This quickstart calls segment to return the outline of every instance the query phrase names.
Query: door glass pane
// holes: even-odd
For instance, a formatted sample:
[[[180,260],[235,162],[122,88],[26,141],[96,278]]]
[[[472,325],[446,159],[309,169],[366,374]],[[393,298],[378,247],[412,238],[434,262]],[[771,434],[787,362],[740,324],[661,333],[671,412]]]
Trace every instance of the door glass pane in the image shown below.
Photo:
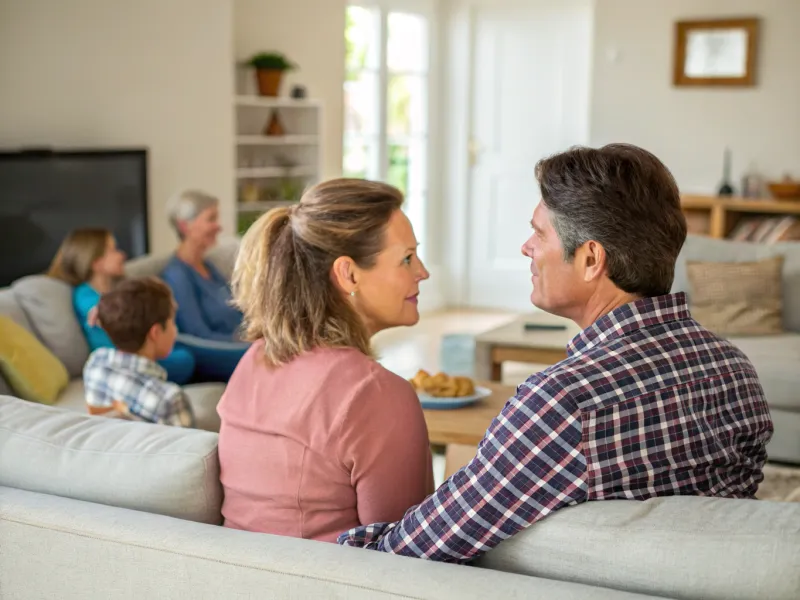
[[[357,74],[353,74],[344,84],[345,119],[345,132],[353,134],[374,135],[378,134],[378,78],[376,74],[369,72],[363,71]]]
[[[355,136],[345,136],[343,152],[343,176],[362,179],[379,179],[379,159],[377,138],[371,138]]]
[[[413,195],[419,196],[425,194],[427,190],[426,147],[426,138],[421,138],[409,141],[395,142],[390,141],[388,148],[388,161],[387,182],[401,190],[406,196]]]
[[[365,69],[377,70],[379,66],[380,28],[380,14],[378,8],[368,8],[360,6],[349,6],[346,10],[346,27],[345,32],[346,54],[346,70],[351,71],[359,71]]]
[[[387,120],[387,135],[394,136],[413,135],[424,134],[427,130],[426,114],[427,98],[427,77],[412,75],[396,75],[389,78],[387,96],[388,107]]]
[[[389,12],[388,20],[387,63],[389,71],[399,71],[428,72],[428,28],[427,19],[421,15],[393,12]]]

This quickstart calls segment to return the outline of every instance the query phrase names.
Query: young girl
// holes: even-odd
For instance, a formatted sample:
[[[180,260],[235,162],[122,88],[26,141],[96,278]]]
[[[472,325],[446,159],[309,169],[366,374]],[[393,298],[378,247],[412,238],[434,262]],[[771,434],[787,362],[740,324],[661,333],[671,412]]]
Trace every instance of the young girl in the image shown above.
[[[74,310],[82,327],[91,351],[105,347],[114,347],[107,334],[94,321],[94,310],[99,302],[101,295],[111,290],[115,282],[124,276],[125,253],[117,248],[115,237],[107,230],[103,229],[79,229],[70,233],[62,243],[52,263],[48,274],[74,286],[73,299]],[[167,370],[169,380],[179,385],[187,384],[194,373],[195,361],[192,354],[184,348],[176,347],[168,357],[159,361],[160,365]]]

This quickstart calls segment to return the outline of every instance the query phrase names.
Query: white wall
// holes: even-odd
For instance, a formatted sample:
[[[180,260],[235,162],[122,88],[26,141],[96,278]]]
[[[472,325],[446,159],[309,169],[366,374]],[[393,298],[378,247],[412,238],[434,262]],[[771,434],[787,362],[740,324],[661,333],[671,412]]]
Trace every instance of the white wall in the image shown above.
[[[635,143],[652,151],[665,161],[684,191],[714,193],[721,179],[723,150],[727,145],[732,149],[734,185],[739,188],[742,174],[753,160],[767,177],[779,177],[787,170],[800,178],[800,0],[597,0],[594,53],[595,57],[590,138],[592,146],[620,140]],[[673,34],[674,21],[688,18],[716,18],[761,16],[761,43],[758,62],[758,85],[754,88],[676,88],[672,86]],[[609,59],[616,51],[618,63]]]
[[[298,70],[288,73],[281,94],[288,94],[293,84],[303,84],[308,90],[309,96],[323,101],[324,108],[323,163],[323,178],[341,177],[342,163],[343,112],[343,89],[345,62],[345,0],[234,0],[234,53],[237,61],[245,60],[259,51],[280,51],[299,66]],[[254,89],[252,75],[248,72],[247,85]]]
[[[164,203],[180,187],[193,186],[207,190],[221,197],[223,224],[229,232],[233,230],[233,118],[231,104],[233,84],[231,3],[227,0],[137,0],[133,2],[101,0],[3,0],[0,4],[0,146],[47,145],[66,147],[147,147],[149,151],[149,177],[151,249],[158,252],[171,249],[176,243],[165,216]]]

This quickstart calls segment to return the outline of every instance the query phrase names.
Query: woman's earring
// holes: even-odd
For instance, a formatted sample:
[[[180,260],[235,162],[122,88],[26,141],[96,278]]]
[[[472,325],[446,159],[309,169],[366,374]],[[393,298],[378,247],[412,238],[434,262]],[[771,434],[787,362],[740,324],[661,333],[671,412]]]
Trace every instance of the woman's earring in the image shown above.
[[[355,296],[356,294],[356,292],[355,291],[351,291],[350,294],[350,296]]]

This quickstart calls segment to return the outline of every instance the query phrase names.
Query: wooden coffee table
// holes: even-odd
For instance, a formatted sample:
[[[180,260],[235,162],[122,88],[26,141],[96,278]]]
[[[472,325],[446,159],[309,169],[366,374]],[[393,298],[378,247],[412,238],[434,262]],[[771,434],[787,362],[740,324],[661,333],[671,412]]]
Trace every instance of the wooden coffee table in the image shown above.
[[[516,388],[495,383],[478,382],[478,385],[489,388],[493,392],[490,397],[468,407],[448,410],[434,410],[428,409],[423,411],[427,425],[430,441],[434,445],[446,446],[450,444],[460,444],[475,446],[482,440],[487,429],[493,420],[500,412],[506,403],[516,392]]]
[[[572,321],[543,312],[536,312],[518,318],[505,325],[485,332],[476,336],[475,359],[475,375],[478,380],[502,381],[502,363],[508,361],[552,365],[566,358],[566,347],[570,340],[582,330]],[[525,330],[525,323],[553,326],[564,326],[563,330]]]

